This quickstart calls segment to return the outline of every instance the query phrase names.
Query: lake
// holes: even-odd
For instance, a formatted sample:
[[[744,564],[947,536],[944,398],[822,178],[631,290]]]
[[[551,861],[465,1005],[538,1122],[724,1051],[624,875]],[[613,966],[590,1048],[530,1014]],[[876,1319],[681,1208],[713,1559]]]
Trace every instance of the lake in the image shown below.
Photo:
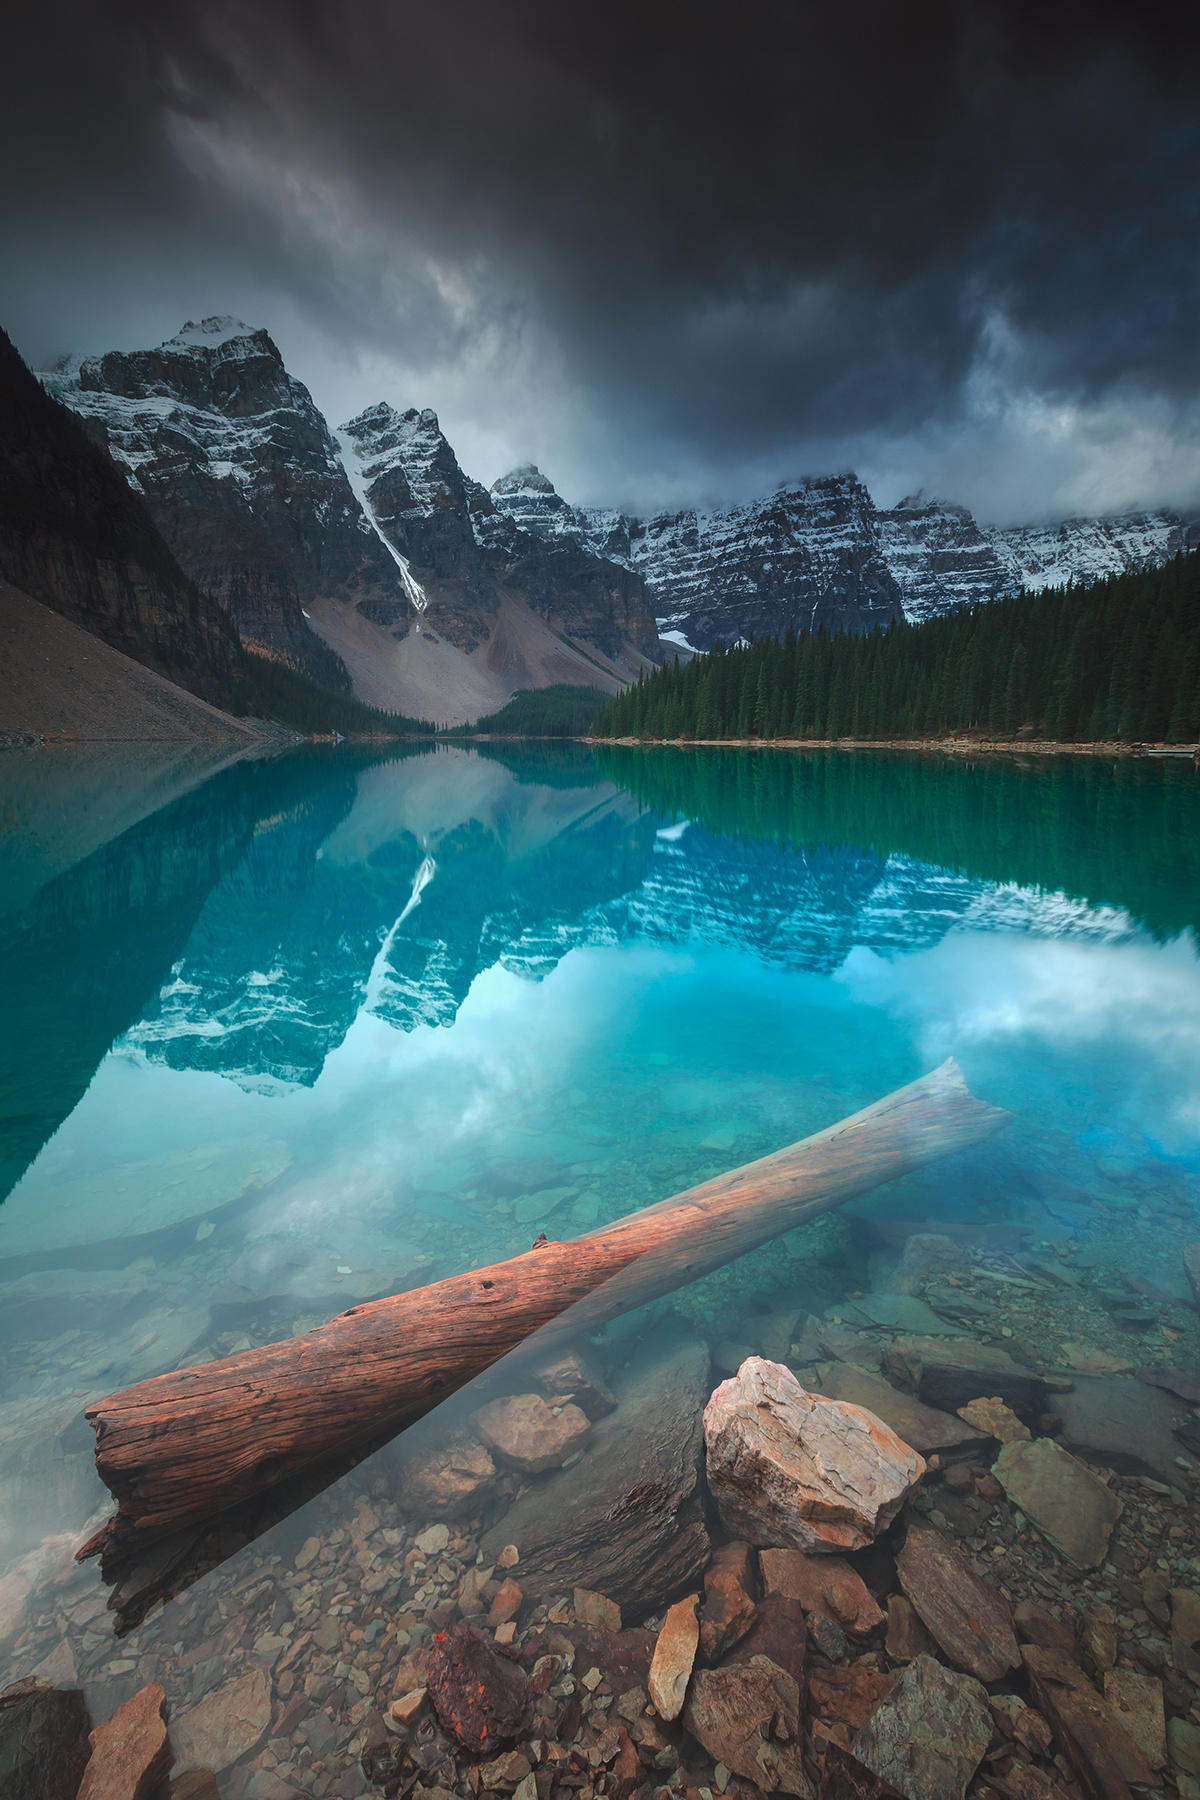
[[[554,1483],[581,1480],[656,1385],[701,1396],[753,1354],[784,1362],[819,1393],[855,1375],[916,1400],[931,1368],[997,1352],[1043,1382],[1034,1426],[1104,1472],[1124,1506],[1108,1558],[1084,1575],[985,1487],[935,1482],[922,1504],[1014,1598],[1107,1606],[1148,1668],[1167,1634],[1142,1590],[1145,1566],[1194,1588],[1199,1581],[1200,1323],[1183,1253],[1200,1239],[1200,782],[1190,764],[1133,761],[490,745],[371,754],[346,746],[228,764],[158,748],[0,752],[0,1347],[0,1683],[33,1674],[85,1693],[95,1723],[151,1679],[164,1683],[182,1768],[213,1767],[224,1800],[377,1793],[408,1739],[378,1729],[403,1664],[457,1617],[487,1616],[506,1568],[535,1570]],[[1013,1115],[987,1142],[911,1173],[610,1324],[583,1347],[598,1388],[570,1390],[594,1436],[563,1475],[531,1473],[481,1450],[471,1420],[497,1385],[476,1385],[324,1487],[225,1520],[108,1581],[72,1553],[108,1512],[83,1405],[147,1377],[306,1332],[349,1307],[586,1232],[829,1126],[952,1058],[977,1097]],[[573,1588],[591,1582],[560,1545],[552,1575],[526,1582],[516,1639],[577,1624]],[[593,1651],[601,1674],[576,1729],[595,1744],[636,1682]],[[620,1596],[627,1629],[658,1620],[675,1589],[640,1566]],[[410,1740],[433,1787],[446,1752],[427,1730]],[[704,1531],[697,1491],[671,1529]],[[495,1560],[521,1529],[520,1562]]]

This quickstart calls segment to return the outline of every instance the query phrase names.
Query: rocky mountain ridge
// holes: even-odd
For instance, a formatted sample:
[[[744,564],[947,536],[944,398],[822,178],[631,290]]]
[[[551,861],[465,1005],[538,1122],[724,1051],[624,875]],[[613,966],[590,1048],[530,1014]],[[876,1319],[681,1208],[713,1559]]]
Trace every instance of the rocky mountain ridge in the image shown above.
[[[48,397],[7,338],[0,332],[0,577],[119,651],[208,700],[221,704],[240,667],[241,646],[226,613],[185,577],[139,500],[71,412]]]
[[[461,468],[433,412],[377,404],[334,433],[305,386],[290,375],[270,334],[228,317],[191,322],[156,349],[65,360],[43,376],[44,384],[79,416],[139,491],[182,568],[230,614],[248,645],[379,706],[447,721],[476,716],[520,688],[569,679],[615,690],[660,653],[652,605],[640,575],[566,539],[550,542],[522,531]]]
[[[782,635],[788,628],[865,629],[903,617],[914,622],[1025,587],[1056,586],[1161,564],[1194,542],[1200,532],[1198,520],[1164,510],[1104,519],[1077,519],[1025,527],[981,527],[966,508],[917,494],[880,510],[856,475],[846,474],[785,483],[764,498],[717,511],[690,509],[641,519],[612,510],[570,506],[536,466],[526,464],[493,483],[492,496],[526,531],[577,541],[595,553],[639,571],[654,595],[663,636],[698,650],[749,635]]]

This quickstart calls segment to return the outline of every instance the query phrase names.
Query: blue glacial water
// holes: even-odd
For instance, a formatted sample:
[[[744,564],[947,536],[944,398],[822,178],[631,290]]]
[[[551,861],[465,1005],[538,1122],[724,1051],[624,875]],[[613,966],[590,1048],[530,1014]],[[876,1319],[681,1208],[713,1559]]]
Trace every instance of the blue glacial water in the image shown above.
[[[994,1262],[977,1317],[1044,1367],[1062,1367],[1081,1338],[1131,1387],[1140,1364],[1200,1369],[1200,1342],[1181,1252],[1200,1237],[1200,785],[1190,765],[612,750],[492,746],[372,758],[346,749],[212,769],[199,760],[31,750],[0,756],[0,1304],[0,1664],[82,1684],[102,1710],[135,1689],[187,1635],[172,1608],[212,1605],[225,1621],[245,1557],[267,1554],[273,1582],[311,1526],[350,1544],[364,1491],[351,1476],[252,1548],[240,1538],[188,1592],[117,1641],[96,1565],[73,1566],[70,1552],[106,1512],[81,1411],[87,1400],[157,1373],[303,1331],[352,1304],[524,1251],[537,1231],[568,1238],[832,1123],[954,1056],[975,1094],[1015,1116],[986,1146],[918,1172],[685,1291],[666,1305],[713,1349],[716,1373],[756,1344],[755,1317],[853,1317],[854,1297],[880,1292],[914,1223]],[[222,1665],[183,1660],[172,1703],[192,1706],[222,1680]],[[309,1747],[306,1793],[336,1792],[334,1765]],[[229,1792],[259,1763],[241,1752]]]

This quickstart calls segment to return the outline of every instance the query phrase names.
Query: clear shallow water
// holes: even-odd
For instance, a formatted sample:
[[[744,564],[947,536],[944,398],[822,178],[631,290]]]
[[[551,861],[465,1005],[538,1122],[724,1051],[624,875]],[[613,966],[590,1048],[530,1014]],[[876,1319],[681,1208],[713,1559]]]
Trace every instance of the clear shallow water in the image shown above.
[[[828,1125],[954,1055],[976,1095],[1016,1115],[981,1151],[934,1166],[676,1296],[673,1309],[712,1345],[754,1345],[750,1320],[784,1293],[820,1314],[887,1280],[888,1250],[913,1220],[953,1230],[967,1246],[1018,1248],[1012,1273],[1049,1297],[1009,1325],[1003,1288],[991,1321],[1055,1367],[1068,1331],[1133,1363],[1200,1364],[1180,1249],[1200,1236],[1200,786],[1190,768],[1139,763],[952,764],[935,758],[499,749],[369,759],[347,752],[176,772],[20,751],[0,759],[0,994],[0,1337],[6,1369],[0,1412],[0,1642],[14,1678],[42,1661],[88,1686],[98,1712],[141,1682],[198,1604],[227,1610],[244,1574],[235,1555],[117,1648],[93,1567],[71,1571],[68,1554],[103,1508],[82,1403],[147,1375],[306,1329],[352,1303],[525,1250],[538,1229],[566,1238]],[[344,1534],[386,1476],[359,1471],[244,1555],[283,1557],[311,1530]],[[1145,1322],[1120,1329],[1094,1296],[1120,1292]],[[220,1661],[189,1673],[184,1703],[220,1683]]]

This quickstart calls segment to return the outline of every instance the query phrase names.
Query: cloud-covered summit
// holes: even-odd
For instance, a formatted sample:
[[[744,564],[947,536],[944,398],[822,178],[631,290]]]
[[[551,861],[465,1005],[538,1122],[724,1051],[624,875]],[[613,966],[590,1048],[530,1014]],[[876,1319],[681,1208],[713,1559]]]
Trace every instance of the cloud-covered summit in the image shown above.
[[[788,6],[752,0],[739,9],[615,3],[602,12],[522,0],[501,9],[463,0],[424,10],[374,1],[100,5],[68,0],[15,22],[2,115],[9,168],[0,308],[31,359],[156,340],[181,317],[231,313],[263,319],[327,412],[344,418],[379,397],[436,408],[470,467],[492,472],[534,460],[579,498],[639,509],[761,492],[782,477],[855,466],[884,501],[925,483],[992,519],[1194,502],[1200,489],[1200,353],[1195,237],[1200,147],[1191,81],[1197,24],[1166,28],[1113,5]]]

